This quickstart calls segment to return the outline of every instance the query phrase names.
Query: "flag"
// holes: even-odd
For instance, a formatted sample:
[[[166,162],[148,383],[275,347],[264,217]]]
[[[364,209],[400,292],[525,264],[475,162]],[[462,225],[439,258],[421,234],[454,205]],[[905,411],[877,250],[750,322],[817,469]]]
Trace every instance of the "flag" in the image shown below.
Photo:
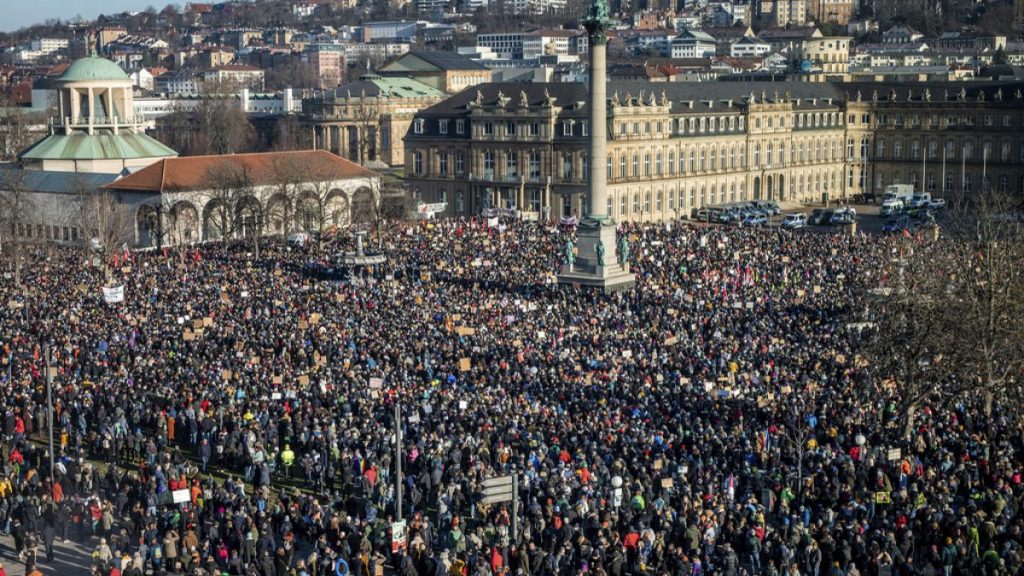
[[[766,428],[763,434],[763,451],[768,452],[770,448],[771,440],[770,432],[768,428]]]
[[[911,235],[910,231],[906,228],[904,228],[902,232],[904,237],[909,238],[911,237]]]

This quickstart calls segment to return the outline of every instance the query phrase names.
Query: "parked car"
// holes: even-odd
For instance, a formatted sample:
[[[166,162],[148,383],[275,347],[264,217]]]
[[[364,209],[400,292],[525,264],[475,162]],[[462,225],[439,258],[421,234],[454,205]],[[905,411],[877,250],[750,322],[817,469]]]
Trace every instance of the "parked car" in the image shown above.
[[[905,230],[912,231],[913,227],[908,216],[904,215],[895,217],[888,220],[883,224],[882,231],[888,233],[897,233]]]
[[[807,215],[802,213],[792,213],[785,216],[782,221],[781,226],[788,229],[797,229],[805,227],[807,223]]]
[[[766,225],[768,221],[767,216],[763,214],[753,214],[748,216],[741,222],[745,226],[761,226]]]
[[[819,225],[827,223],[832,214],[833,211],[819,208],[814,208],[808,218],[807,223],[813,225]]]
[[[303,232],[300,232],[291,234],[287,237],[287,242],[289,246],[296,247],[302,247],[309,243],[311,239],[310,234]]]
[[[852,224],[856,219],[856,210],[850,207],[846,207],[835,211],[831,216],[828,222],[833,225],[837,225]]]
[[[781,213],[781,208],[773,201],[758,200],[753,203],[756,207],[763,211],[768,215],[776,215]]]
[[[884,201],[881,206],[879,212],[883,216],[889,216],[900,213],[904,209],[904,205],[900,200],[890,199]]]
[[[928,207],[929,209],[936,210],[944,209],[946,206],[946,200],[940,198],[938,199],[933,199],[929,202]]]

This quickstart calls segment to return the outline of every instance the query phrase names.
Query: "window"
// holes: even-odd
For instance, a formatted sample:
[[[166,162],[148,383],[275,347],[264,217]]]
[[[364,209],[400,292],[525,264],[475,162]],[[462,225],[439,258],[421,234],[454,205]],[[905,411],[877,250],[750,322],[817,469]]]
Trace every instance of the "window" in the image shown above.
[[[423,134],[424,130],[425,120],[421,118],[417,118],[414,122],[414,134]]]
[[[668,173],[671,175],[675,173],[675,151],[669,151],[668,158]]]
[[[911,142],[911,158],[916,160],[920,158],[920,147],[918,141],[915,140]]]
[[[419,175],[423,173],[423,162],[422,153],[417,151],[413,153],[413,169],[414,173]]]
[[[773,160],[773,143],[769,142],[766,149],[766,166],[771,169]]]
[[[439,175],[443,177],[448,175],[448,152],[440,152],[438,155],[438,171]]]
[[[650,134],[651,132],[651,121],[650,123],[649,121],[644,123],[644,134]]]
[[[847,142],[847,159],[853,159],[854,155],[854,140],[850,137]]]
[[[736,151],[735,147],[730,147],[729,154],[729,169],[736,169]]]
[[[456,174],[460,175],[464,174],[465,168],[465,157],[463,152],[457,152],[455,159],[455,168]]]
[[[488,151],[483,154],[484,177],[488,180],[493,180],[495,173],[495,153],[492,151]]]
[[[529,130],[528,132],[529,136],[539,136],[540,132],[540,124],[535,122],[529,124]]]
[[[531,152],[529,156],[529,178],[534,181],[538,181],[541,177],[541,154],[538,152]]]
[[[649,153],[644,155],[644,177],[651,177],[651,157]]]
[[[637,122],[633,122],[632,125],[632,134],[635,135],[639,135],[639,123]]]
[[[563,131],[563,136],[573,136],[572,121],[566,121],[562,123]]]
[[[632,174],[634,178],[639,176],[639,154],[634,154],[632,158]]]
[[[644,195],[644,199],[643,212],[647,214],[651,213],[651,191],[646,191]]]
[[[893,160],[900,160],[902,157],[902,140],[897,138],[894,142],[893,153]]]
[[[448,134],[448,129],[449,121],[446,119],[441,119],[438,121],[439,133],[442,134]]]
[[[494,125],[492,121],[488,121],[484,123],[483,132],[485,136],[494,136]]]
[[[868,155],[868,140],[866,137],[861,139],[860,156],[862,161],[866,160]]]
[[[627,178],[628,175],[627,170],[627,159],[625,155],[620,157],[620,178],[623,179]]]
[[[761,147],[760,143],[755,144],[753,163],[754,167],[760,167],[760,157]]]
[[[709,153],[710,157],[710,168],[712,171],[717,170],[717,152],[715,146],[712,146]]]
[[[690,151],[689,165],[689,169],[691,172],[696,171],[695,149],[691,148]]]
[[[459,134],[464,134],[465,130],[465,121],[461,119],[457,119],[456,122],[456,133]]]
[[[514,180],[518,177],[517,168],[517,155],[514,153],[507,153],[506,156],[506,163],[505,170],[506,178],[510,180]]]
[[[462,213],[464,210],[464,194],[462,190],[457,190],[455,196],[455,209],[457,213]]]
[[[511,138],[515,137],[516,133],[515,128],[515,123],[510,120],[505,122],[505,135]]]
[[[610,193],[607,197],[607,203],[606,207],[607,211],[607,215],[610,217],[614,217],[614,195]]]
[[[623,193],[619,199],[619,215],[623,216],[627,214],[627,194]]]
[[[662,171],[663,166],[662,161],[662,152],[657,152],[655,156],[655,173],[657,176],[661,176],[663,172]]]
[[[613,180],[613,160],[611,156],[608,156],[606,163],[606,176],[608,180]],[[586,175],[586,169],[581,173]]]
[[[562,180],[566,182],[571,181],[572,177],[572,159],[571,155],[567,154],[563,154],[562,159]]]
[[[588,122],[586,121],[582,121],[581,124],[581,132],[582,136],[588,136]]]
[[[1009,142],[1003,142],[1001,146],[1000,157],[1000,161],[1004,162],[1008,162],[1010,160],[1011,150],[1011,146]]]
[[[627,126],[625,122],[624,122],[619,125],[620,132],[619,130],[620,135],[626,135],[627,131]]]
[[[667,195],[668,205],[668,210],[675,210],[675,204],[676,194],[670,191]]]
[[[973,144],[970,142],[965,142],[963,146],[962,156],[964,160],[972,160],[973,154]]]
[[[634,214],[640,214],[640,207],[639,196],[638,192],[633,194],[632,209]]]

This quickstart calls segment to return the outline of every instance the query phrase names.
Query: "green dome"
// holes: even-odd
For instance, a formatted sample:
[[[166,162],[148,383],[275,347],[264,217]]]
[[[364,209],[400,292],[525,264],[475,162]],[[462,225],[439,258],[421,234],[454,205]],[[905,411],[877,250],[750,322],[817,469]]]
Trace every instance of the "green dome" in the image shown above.
[[[98,56],[91,56],[74,61],[58,80],[62,82],[118,80],[117,81],[131,81],[126,73],[114,62]]]

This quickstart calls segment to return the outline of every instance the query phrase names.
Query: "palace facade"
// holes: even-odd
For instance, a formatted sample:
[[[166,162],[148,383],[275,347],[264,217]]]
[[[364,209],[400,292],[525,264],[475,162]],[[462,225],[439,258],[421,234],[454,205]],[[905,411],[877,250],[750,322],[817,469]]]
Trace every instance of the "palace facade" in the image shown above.
[[[756,199],[804,202],[837,200],[879,191],[887,184],[925,182],[934,193],[976,187],[984,174],[989,184],[1024,192],[1024,142],[1018,134],[1024,127],[1024,104],[1019,85],[988,83],[933,85],[929,93],[918,85],[894,86],[794,82],[776,83],[648,83],[640,81],[611,81],[608,87],[608,213],[622,221],[654,221],[686,216],[701,206]],[[447,202],[447,215],[472,215],[489,208],[514,209],[533,217],[548,219],[585,214],[588,118],[586,85],[577,83],[489,84],[466,90],[416,114],[405,140],[406,181],[411,193],[422,202]],[[943,149],[947,152],[945,172],[941,169]]]

